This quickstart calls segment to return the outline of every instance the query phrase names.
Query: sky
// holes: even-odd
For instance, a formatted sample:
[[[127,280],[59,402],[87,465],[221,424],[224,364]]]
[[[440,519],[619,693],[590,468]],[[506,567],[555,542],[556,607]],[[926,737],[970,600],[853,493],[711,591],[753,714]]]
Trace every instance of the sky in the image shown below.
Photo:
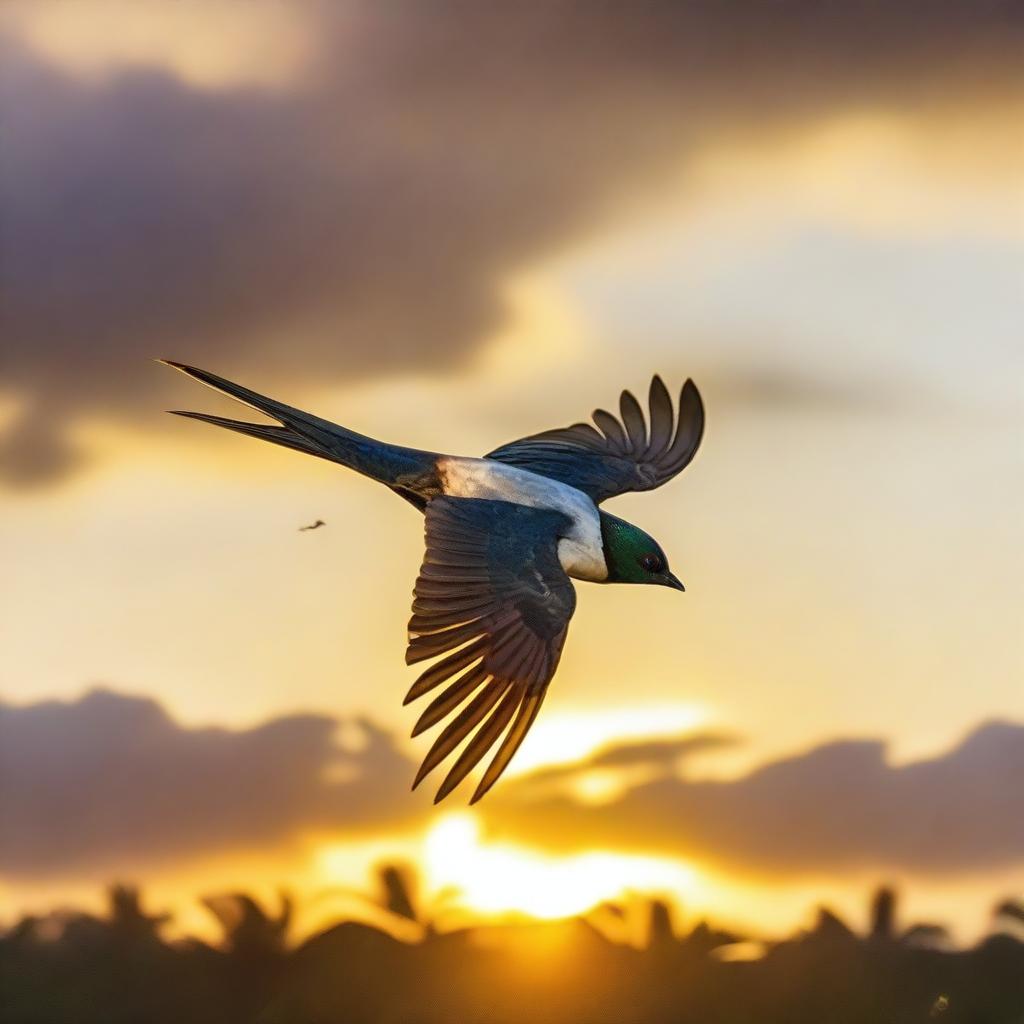
[[[524,12],[488,6],[157,2],[8,2],[0,6],[0,114],[8,129],[0,160],[0,331],[0,801],[19,826],[0,835],[0,914],[96,898],[102,879],[136,877],[192,924],[187,898],[206,888],[287,884],[321,900],[331,887],[357,885],[377,857],[404,856],[465,912],[571,913],[642,887],[672,892],[686,911],[765,930],[798,924],[818,899],[851,909],[880,878],[903,884],[909,910],[976,933],[995,898],[1020,892],[1024,845],[1017,785],[1024,756],[1022,357],[1024,258],[1024,85],[1018,64],[1024,11],[1008,3],[646,5],[641,13],[560,2]],[[228,403],[152,361],[160,356],[191,362],[377,438],[475,456],[518,436],[582,419],[660,373],[673,388],[693,376],[707,405],[707,433],[696,461],[666,488],[608,503],[658,538],[688,591],[581,585],[564,655],[541,716],[502,784],[470,813],[461,790],[438,809],[407,789],[429,738],[407,739],[405,628],[423,537],[417,512],[384,489],[334,466],[163,415],[171,407],[233,413]]]

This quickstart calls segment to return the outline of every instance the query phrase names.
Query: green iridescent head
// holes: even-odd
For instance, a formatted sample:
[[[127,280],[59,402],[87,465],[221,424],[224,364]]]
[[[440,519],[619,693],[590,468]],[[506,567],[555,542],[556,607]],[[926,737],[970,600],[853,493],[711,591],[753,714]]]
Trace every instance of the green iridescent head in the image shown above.
[[[656,584],[684,591],[684,586],[669,570],[667,559],[659,544],[648,534],[634,525],[601,510],[600,515],[603,549],[608,571],[606,582]]]

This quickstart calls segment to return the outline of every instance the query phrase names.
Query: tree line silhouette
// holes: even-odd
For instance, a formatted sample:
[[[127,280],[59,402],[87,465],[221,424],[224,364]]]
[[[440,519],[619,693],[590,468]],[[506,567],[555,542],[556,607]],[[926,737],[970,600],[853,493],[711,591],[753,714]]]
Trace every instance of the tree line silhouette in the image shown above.
[[[607,903],[590,915],[566,921],[478,925],[442,931],[416,897],[415,880],[406,870],[389,865],[379,869],[379,915],[414,928],[417,942],[395,937],[395,929],[354,919],[344,919],[298,943],[288,941],[294,906],[286,894],[275,912],[242,892],[202,900],[222,931],[220,943],[162,937],[167,916],[147,914],[137,888],[112,886],[105,916],[71,912],[24,918],[0,936],[0,1020],[5,1024],[402,1024],[521,1024],[526,1021],[565,1024],[911,1024],[1022,1024],[1024,1010],[1024,904],[1010,899],[995,907],[992,933],[971,949],[955,950],[941,925],[898,926],[896,892],[886,887],[875,893],[868,932],[859,935],[834,913],[822,907],[813,928],[753,950],[743,937],[701,922],[681,936],[673,928],[671,907],[657,899],[643,904],[646,938],[639,946],[610,938],[606,922],[626,919],[628,908]]]

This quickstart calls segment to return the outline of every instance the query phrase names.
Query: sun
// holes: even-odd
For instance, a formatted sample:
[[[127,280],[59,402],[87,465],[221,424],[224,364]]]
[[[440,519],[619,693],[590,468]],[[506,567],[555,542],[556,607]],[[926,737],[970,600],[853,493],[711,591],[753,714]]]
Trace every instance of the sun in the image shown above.
[[[489,844],[482,839],[479,821],[470,811],[446,815],[429,830],[423,842],[422,866],[428,887],[434,891],[451,890],[464,907],[484,916],[518,912],[539,919],[555,919],[577,915],[633,890],[666,892],[681,898],[691,895],[700,884],[698,874],[691,866],[672,860],[593,851],[558,858],[514,844]]]

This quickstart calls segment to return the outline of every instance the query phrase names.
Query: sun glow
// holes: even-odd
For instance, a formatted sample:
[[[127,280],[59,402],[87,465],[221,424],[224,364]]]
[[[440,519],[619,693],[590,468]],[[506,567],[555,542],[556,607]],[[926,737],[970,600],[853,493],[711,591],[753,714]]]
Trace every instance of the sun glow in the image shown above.
[[[701,885],[697,871],[684,864],[659,858],[632,856],[597,851],[557,858],[511,844],[490,844],[482,841],[479,822],[470,812],[445,816],[429,832],[424,841],[423,868],[428,885],[433,891],[451,890],[461,904],[480,914],[524,913],[540,919],[555,919],[585,912],[604,901],[618,898],[630,890],[661,891],[681,897],[690,895]]]
[[[521,775],[542,766],[579,761],[594,753],[607,744],[678,736],[706,724],[709,718],[707,710],[699,705],[674,703],[634,707],[552,712],[539,717],[510,766],[507,776]]]

